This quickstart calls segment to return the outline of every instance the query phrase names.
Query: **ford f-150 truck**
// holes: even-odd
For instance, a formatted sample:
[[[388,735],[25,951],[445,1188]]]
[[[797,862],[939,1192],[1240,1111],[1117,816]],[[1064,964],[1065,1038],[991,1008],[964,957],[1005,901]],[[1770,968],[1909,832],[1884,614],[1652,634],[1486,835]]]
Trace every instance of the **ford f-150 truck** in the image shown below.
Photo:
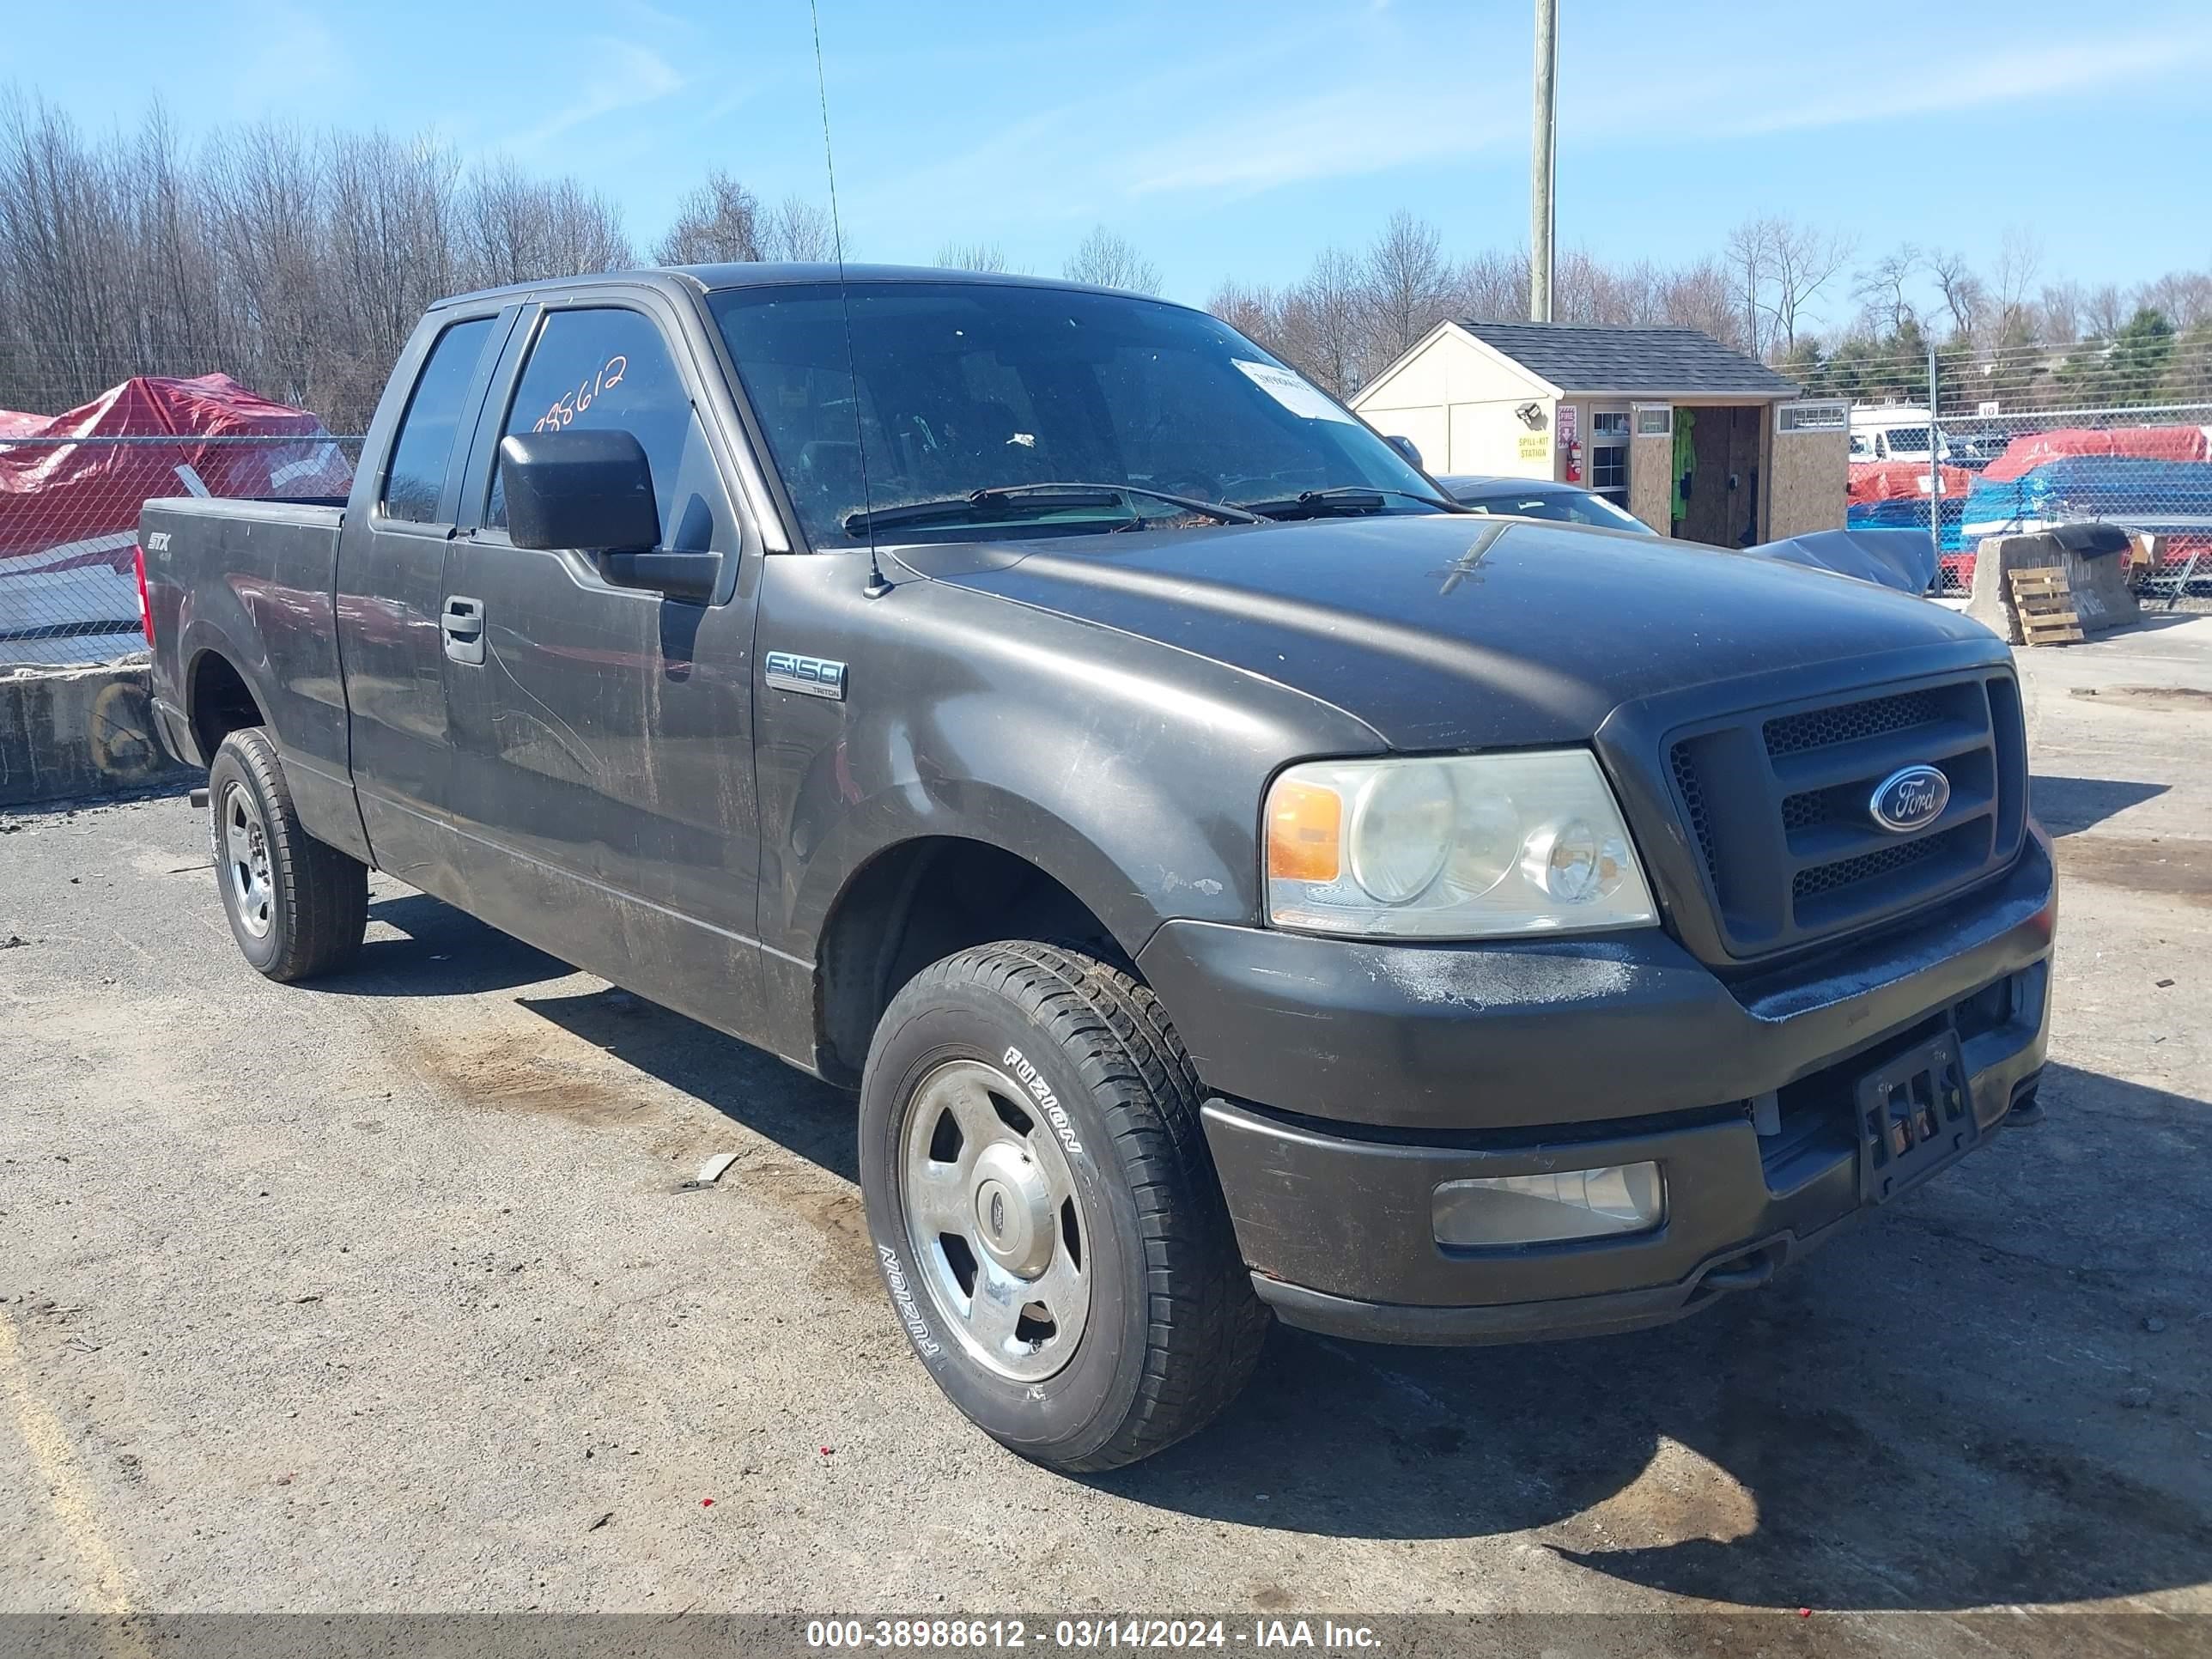
[[[1057,1468],[1095,1471],[1145,1456],[1206,1423],[1245,1382],[1270,1319],[1353,1339],[1459,1344],[1625,1331],[1711,1306],[2037,1110],[2056,903],[2049,843],[2029,815],[2022,702],[2006,647],[1936,605],[1764,559],[1594,527],[1469,514],[1343,407],[1211,315],[1167,302],[1059,283],[889,269],[738,265],[571,279],[451,299],[429,312],[396,366],[345,502],[152,501],[142,519],[143,587],[164,741],[204,766],[217,886],[247,961],[284,981],[342,969],[362,941],[368,870],[381,869],[560,957],[858,1091],[859,1172],[890,1310],[948,1397],[1006,1445]]]

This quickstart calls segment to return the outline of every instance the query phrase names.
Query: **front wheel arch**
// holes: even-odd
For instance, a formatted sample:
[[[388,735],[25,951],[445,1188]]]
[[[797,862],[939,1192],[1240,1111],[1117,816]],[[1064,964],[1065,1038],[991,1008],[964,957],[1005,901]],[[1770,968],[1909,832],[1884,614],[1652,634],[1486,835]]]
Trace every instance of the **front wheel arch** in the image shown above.
[[[931,963],[969,947],[1007,938],[1045,939],[1073,945],[1133,971],[1133,957],[1096,912],[1073,890],[1038,863],[991,843],[952,836],[919,836],[886,848],[852,872],[823,924],[816,955],[816,1040],[818,1069],[833,1080],[857,1082],[878,1019],[901,988]]]

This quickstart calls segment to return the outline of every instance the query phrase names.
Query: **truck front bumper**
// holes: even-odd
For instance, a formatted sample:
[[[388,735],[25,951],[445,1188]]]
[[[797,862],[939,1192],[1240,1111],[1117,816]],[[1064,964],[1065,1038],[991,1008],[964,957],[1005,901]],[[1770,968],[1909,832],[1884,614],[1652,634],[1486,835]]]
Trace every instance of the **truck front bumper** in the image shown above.
[[[1903,1051],[1954,1034],[1978,1146],[2036,1086],[2047,1047],[2049,960],[2056,909],[2049,846],[2038,832],[2008,875],[1923,917],[1911,931],[1821,958],[1817,967],[1725,982],[1658,931],[1602,939],[1445,946],[1386,945],[1184,921],[1165,925],[1139,958],[1212,1090],[1203,1122],[1255,1286],[1288,1322],[1342,1335],[1402,1342],[1498,1342],[1622,1330],[1662,1322],[1758,1283],[1854,1217],[1867,1202],[1857,1083]],[[1667,1191],[1665,1219],[1649,1231],[1566,1243],[1467,1249],[1437,1243],[1432,1218],[1436,1188],[1449,1181],[1649,1163],[1659,1164]]]

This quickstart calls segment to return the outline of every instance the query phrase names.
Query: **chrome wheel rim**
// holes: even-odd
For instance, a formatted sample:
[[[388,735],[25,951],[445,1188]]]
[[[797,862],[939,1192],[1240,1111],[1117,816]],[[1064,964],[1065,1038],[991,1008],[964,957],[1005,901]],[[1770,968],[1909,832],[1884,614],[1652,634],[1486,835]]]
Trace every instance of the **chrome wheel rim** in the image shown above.
[[[234,781],[226,786],[217,810],[227,876],[235,914],[241,927],[256,939],[267,937],[273,921],[273,884],[266,827],[257,799],[243,784]]]
[[[1070,1165],[1052,1125],[1035,1110],[1027,1090],[993,1066],[963,1059],[940,1064],[921,1081],[906,1117],[900,1164],[901,1197],[908,1241],[929,1299],[965,1352],[994,1373],[1012,1381],[1034,1382],[1054,1375],[1070,1361],[1087,1320],[1091,1299],[1090,1243]]]

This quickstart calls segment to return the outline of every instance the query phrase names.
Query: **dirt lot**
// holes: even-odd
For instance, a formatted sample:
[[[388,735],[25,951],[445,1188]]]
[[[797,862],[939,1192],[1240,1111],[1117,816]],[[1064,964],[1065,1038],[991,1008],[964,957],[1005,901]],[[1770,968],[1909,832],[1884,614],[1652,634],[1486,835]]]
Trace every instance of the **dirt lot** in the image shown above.
[[[1659,1334],[1534,1349],[1434,1352],[1368,1348],[1280,1332],[1243,1405],[1218,1428],[1146,1467],[1078,1482],[1018,1462],[966,1426],[910,1361],[863,1248],[848,1098],[380,878],[361,969],[315,989],[264,984],[238,958],[216,906],[199,818],[179,797],[0,817],[0,1611],[510,1609],[1676,1611],[1697,1606],[1947,1612],[2024,1602],[2098,1604],[2157,1613],[2109,1651],[2211,1630],[2212,1597],[2212,617],[2077,647],[2025,653],[2039,809],[2060,841],[2066,879],[2047,1122],[2014,1133],[1758,1292]],[[1856,1620],[1883,1650],[1950,1646],[1963,1626]],[[702,1157],[740,1155],[718,1187],[686,1189]]]

